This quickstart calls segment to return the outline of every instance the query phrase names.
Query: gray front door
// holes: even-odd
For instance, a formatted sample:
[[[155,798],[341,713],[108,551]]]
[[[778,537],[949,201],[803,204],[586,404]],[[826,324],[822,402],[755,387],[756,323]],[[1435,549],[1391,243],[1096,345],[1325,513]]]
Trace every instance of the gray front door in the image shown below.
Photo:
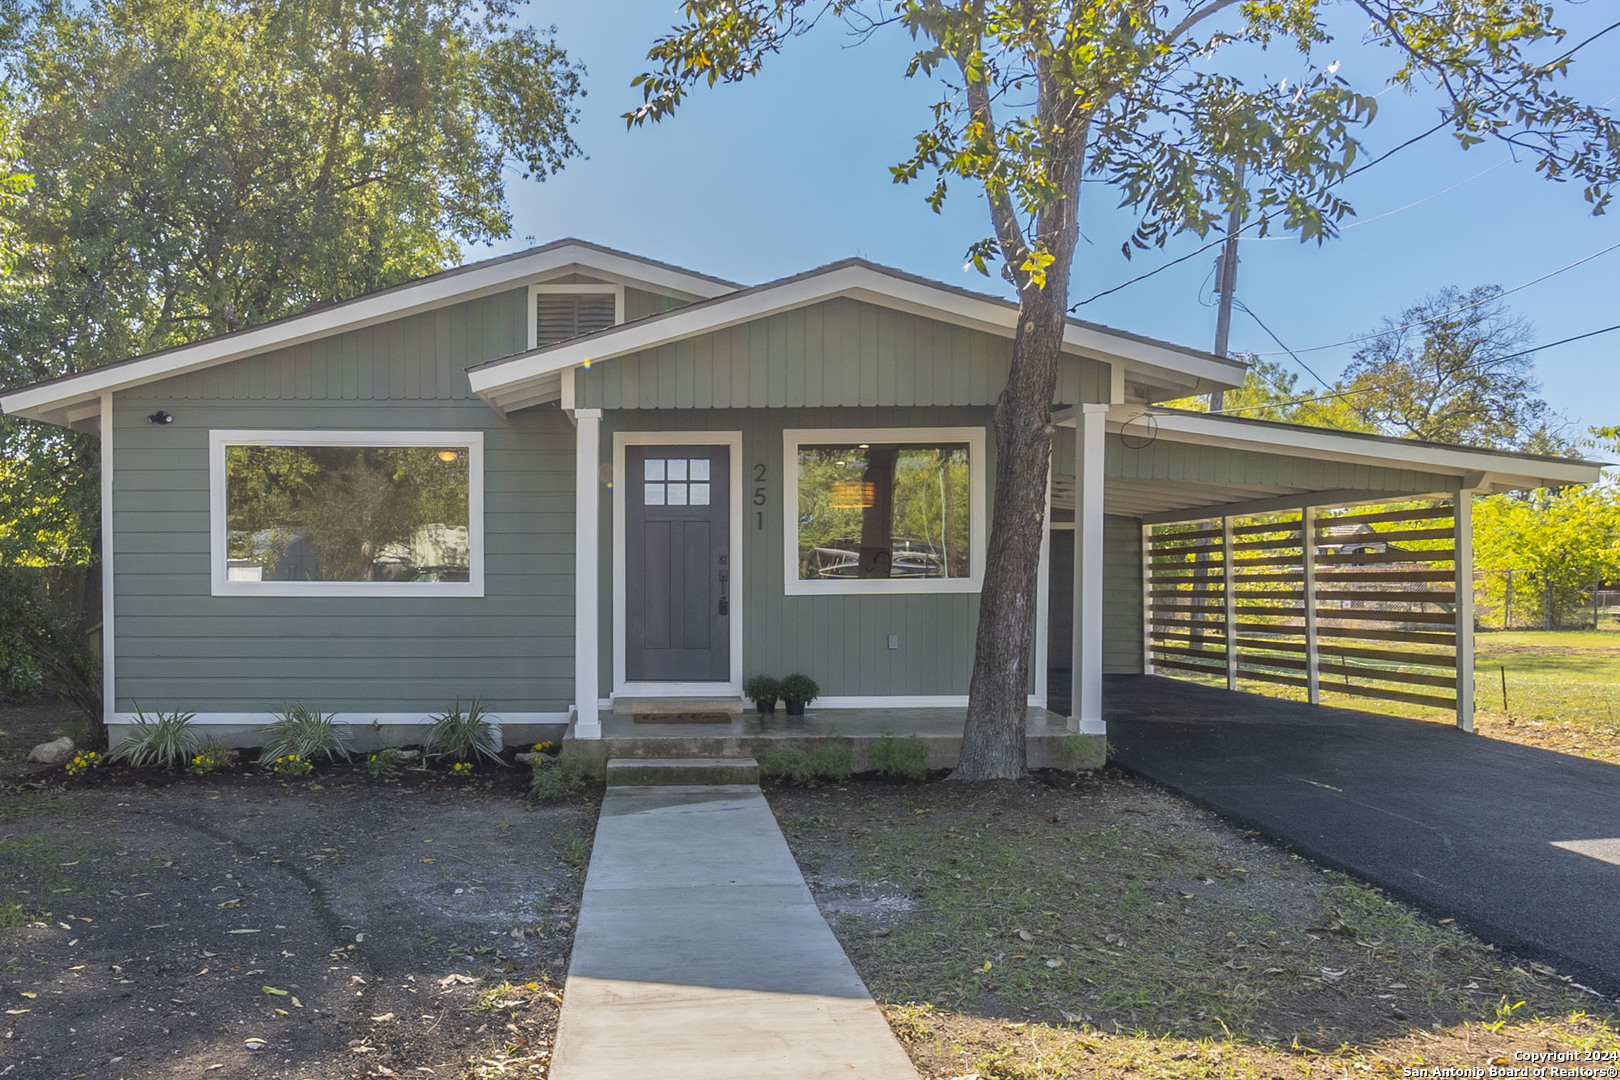
[[[727,682],[730,678],[731,568],[729,546],[729,448],[725,446],[631,446],[626,448],[626,679],[632,682]]]

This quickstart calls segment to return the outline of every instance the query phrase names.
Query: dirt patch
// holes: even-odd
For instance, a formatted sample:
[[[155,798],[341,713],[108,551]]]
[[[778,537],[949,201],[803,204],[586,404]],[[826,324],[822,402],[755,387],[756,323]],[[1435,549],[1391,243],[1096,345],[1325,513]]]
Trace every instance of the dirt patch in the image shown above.
[[[1620,1051],[1620,1039],[1606,1022],[1616,1005],[1389,899],[1362,883],[1306,861],[1146,783],[1108,771],[1084,777],[970,786],[939,782],[909,786],[858,780],[837,787],[769,789],[769,798],[813,890],[846,950],[925,1074],[932,1077],[1157,1076],[1319,1076],[1330,1058],[1335,1076],[1347,1068],[1395,1075],[1416,1059],[1481,1068],[1505,1051],[1579,1047]]]
[[[517,769],[462,783],[420,774],[373,784],[346,770],[293,781],[255,774],[145,782],[109,771],[92,787],[54,782],[0,793],[0,878],[10,883],[0,895],[0,991],[5,1001],[0,1076],[45,1078],[210,1075],[248,1078],[425,1075],[545,1075],[596,810],[595,800],[540,807],[523,797]]]
[[[38,767],[26,763],[28,753],[34,746],[67,735],[81,745],[87,742],[86,723],[81,713],[69,704],[47,700],[20,703],[6,703],[0,710],[0,780],[17,776]]]

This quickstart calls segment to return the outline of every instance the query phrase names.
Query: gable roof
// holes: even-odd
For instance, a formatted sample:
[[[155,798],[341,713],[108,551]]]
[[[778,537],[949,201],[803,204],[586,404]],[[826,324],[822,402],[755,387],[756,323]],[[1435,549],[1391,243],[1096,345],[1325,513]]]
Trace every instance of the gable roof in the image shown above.
[[[512,254],[471,263],[336,303],[323,305],[267,323],[0,393],[0,412],[63,424],[95,414],[99,395],[417,313],[518,287],[540,275],[577,269],[616,283],[654,288],[686,299],[703,300],[742,289],[737,283],[570,237]]]
[[[754,287],[727,293],[692,305],[469,368],[469,381],[474,392],[502,412],[560,399],[563,372],[836,298],[849,298],[1009,338],[1014,336],[1020,308],[1013,301],[956,287],[854,257]],[[1148,399],[1160,400],[1242,385],[1247,366],[1240,362],[1071,317],[1065,331],[1064,352],[1122,365],[1127,378],[1145,385]]]

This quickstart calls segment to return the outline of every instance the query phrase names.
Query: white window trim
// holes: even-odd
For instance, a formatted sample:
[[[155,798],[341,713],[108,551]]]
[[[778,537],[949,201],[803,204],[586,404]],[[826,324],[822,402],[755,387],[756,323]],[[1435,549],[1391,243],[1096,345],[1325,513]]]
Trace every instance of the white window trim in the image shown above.
[[[743,617],[745,606],[743,532],[743,477],[742,432],[716,430],[712,431],[615,431],[613,437],[612,546],[613,628],[613,694],[614,698],[740,696],[742,687]],[[729,522],[731,605],[729,649],[730,680],[724,681],[656,682],[627,680],[626,602],[627,544],[625,483],[627,446],[658,446],[721,445],[729,447],[731,484]]]
[[[861,428],[785,429],[783,433],[783,458],[784,594],[794,596],[935,593],[978,593],[982,588],[987,535],[986,490],[986,433],[983,427],[921,427],[913,428]],[[937,578],[806,580],[798,578],[798,450],[803,444],[862,443],[882,444],[968,443],[970,458],[970,576],[966,578]]]
[[[479,431],[262,430],[210,430],[209,435],[210,509],[210,572],[212,596],[347,597],[482,597],[484,593],[484,435]],[[226,447],[232,445],[431,447],[464,447],[469,453],[469,582],[248,582],[227,580]]]
[[[579,295],[613,295],[615,299],[615,326],[625,323],[626,298],[624,285],[614,284],[556,284],[538,283],[530,286],[528,292],[528,313],[527,340],[528,350],[533,352],[538,346],[538,296],[548,294]]]

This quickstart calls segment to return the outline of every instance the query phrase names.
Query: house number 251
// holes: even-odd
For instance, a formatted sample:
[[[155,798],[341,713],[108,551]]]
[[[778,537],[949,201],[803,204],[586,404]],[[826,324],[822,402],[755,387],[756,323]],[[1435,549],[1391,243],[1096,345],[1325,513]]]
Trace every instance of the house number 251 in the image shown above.
[[[767,469],[765,463],[756,463],[753,470],[755,486],[753,491],[752,502],[756,508],[763,508],[767,503],[767,488],[765,484],[767,477]],[[764,525],[765,513],[763,509],[755,509],[757,530],[763,531]]]

